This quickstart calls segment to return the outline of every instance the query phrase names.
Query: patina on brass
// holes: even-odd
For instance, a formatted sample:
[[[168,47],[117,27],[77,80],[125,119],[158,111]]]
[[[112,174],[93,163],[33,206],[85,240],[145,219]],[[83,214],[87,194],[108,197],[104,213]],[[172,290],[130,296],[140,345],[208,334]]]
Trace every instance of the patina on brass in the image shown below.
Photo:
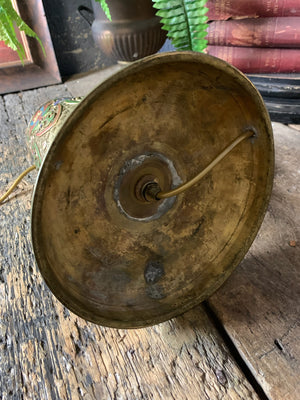
[[[148,57],[129,66],[100,85],[81,102],[60,129],[47,154],[37,180],[32,210],[32,239],[38,265],[50,289],[71,310],[82,317],[99,324],[120,328],[141,327],[164,321],[185,311],[204,300],[220,286],[244,257],[258,231],[267,206],[272,186],[274,157],[272,131],[269,117],[259,93],[245,76],[225,62],[204,54],[175,52]],[[195,185],[177,196],[158,201],[148,196],[146,188],[159,182],[162,191],[168,191],[190,180],[202,171],[231,143],[249,129],[256,134],[242,141]]]

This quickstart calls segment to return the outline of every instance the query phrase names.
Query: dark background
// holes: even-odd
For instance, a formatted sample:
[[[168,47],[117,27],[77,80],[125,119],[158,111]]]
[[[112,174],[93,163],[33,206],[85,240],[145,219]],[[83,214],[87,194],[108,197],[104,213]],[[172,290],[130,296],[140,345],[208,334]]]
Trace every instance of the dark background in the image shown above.
[[[91,4],[90,0],[43,0],[43,3],[48,24],[61,76],[64,77],[75,74],[104,68],[116,63],[116,60],[110,59],[97,48],[92,37],[90,25],[84,19],[78,11],[78,7],[82,5],[91,8]],[[91,21],[94,18],[90,17]]]

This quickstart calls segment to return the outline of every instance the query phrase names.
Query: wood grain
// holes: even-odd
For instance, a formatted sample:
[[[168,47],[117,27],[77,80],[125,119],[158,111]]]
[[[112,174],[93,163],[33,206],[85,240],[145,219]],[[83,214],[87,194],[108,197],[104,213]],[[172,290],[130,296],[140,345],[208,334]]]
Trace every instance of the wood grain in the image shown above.
[[[30,215],[32,187],[37,175],[33,172],[4,205],[0,209],[0,399],[131,399],[233,399],[259,399],[235,362],[225,344],[201,306],[176,319],[150,328],[138,330],[118,330],[108,329],[88,323],[72,314],[55,299],[42,280],[35,263],[30,240]],[[39,105],[52,98],[69,95],[65,85],[56,86],[0,97],[0,184],[1,190],[21,172],[30,165],[29,152],[26,147],[24,130],[32,114]]]
[[[244,261],[227,282],[209,301],[240,353],[269,398],[273,400],[293,400],[300,399],[300,347],[299,343],[300,331],[300,299],[300,200],[299,191],[300,187],[299,170],[300,148],[300,132],[279,124],[273,123],[276,155],[274,188],[268,211],[259,233]]]

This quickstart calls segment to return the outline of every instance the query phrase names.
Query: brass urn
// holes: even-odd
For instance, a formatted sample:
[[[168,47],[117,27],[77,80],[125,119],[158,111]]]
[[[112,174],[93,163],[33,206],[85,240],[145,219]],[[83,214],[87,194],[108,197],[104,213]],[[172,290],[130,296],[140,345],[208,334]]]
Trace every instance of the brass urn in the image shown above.
[[[111,22],[107,19],[99,3],[93,1],[92,5],[95,18],[91,26],[93,37],[95,42],[106,55],[111,56],[120,61],[131,62],[155,53],[161,48],[166,39],[166,32],[161,29],[161,25],[159,17],[155,15],[155,10],[152,6],[152,0],[107,0],[108,5],[112,19]]]

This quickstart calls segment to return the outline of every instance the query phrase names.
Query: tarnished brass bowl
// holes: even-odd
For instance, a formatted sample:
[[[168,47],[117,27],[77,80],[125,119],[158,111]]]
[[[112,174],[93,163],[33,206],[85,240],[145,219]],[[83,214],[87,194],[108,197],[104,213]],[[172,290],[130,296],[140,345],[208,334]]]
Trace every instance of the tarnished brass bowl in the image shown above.
[[[274,154],[272,131],[268,114],[259,93],[244,75],[223,61],[204,54],[175,52],[148,57],[129,66],[108,79],[82,100],[62,125],[47,153],[37,179],[32,208],[32,240],[37,263],[47,284],[60,301],[79,316],[98,324],[120,328],[142,327],[160,322],[179,315],[207,298],[224,282],[246,254],[262,222],[272,188]],[[219,162],[195,185],[176,196],[168,198],[148,197],[146,190],[150,184],[159,185],[162,192],[174,188],[198,174],[239,135],[250,130],[253,134],[242,141]]]

